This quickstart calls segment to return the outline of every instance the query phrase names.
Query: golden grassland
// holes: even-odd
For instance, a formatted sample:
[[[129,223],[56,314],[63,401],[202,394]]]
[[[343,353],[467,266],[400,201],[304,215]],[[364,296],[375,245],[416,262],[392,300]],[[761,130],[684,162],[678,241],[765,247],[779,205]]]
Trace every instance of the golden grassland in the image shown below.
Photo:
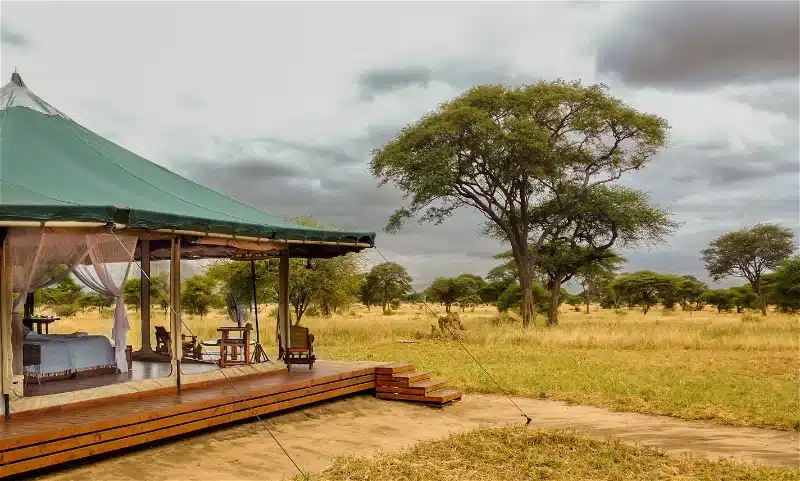
[[[454,435],[442,440],[423,442],[401,452],[384,454],[369,458],[342,457],[337,459],[329,468],[309,479],[316,481],[401,480],[405,481],[428,480],[454,481],[468,479],[475,481],[490,480],[496,481],[601,479],[628,480],[656,479],[661,480],[766,480],[775,481],[800,479],[798,471],[792,468],[762,467],[723,461],[712,461],[686,455],[669,455],[652,448],[633,446],[613,441],[600,441],[572,433],[534,430],[519,427],[481,429]]]
[[[509,394],[530,397],[547,398],[626,411],[673,416],[685,419],[707,419],[726,424],[800,430],[800,358],[800,317],[774,313],[766,317],[711,311],[690,312],[653,310],[646,315],[637,310],[605,310],[593,307],[589,314],[562,307],[560,325],[551,328],[535,327],[525,329],[517,322],[499,322],[496,308],[485,306],[459,313],[466,328],[460,340]],[[456,341],[441,339],[415,339],[416,332],[428,333],[436,321],[422,305],[405,305],[390,315],[383,315],[378,307],[368,310],[360,305],[329,318],[305,316],[301,322],[315,334],[317,358],[409,362],[467,391],[486,393],[500,391]],[[110,312],[103,315],[88,313],[54,323],[58,332],[84,331],[111,335]],[[217,339],[216,327],[231,324],[221,311],[203,317],[184,316],[190,330],[205,340]],[[272,306],[261,309],[261,336],[267,352],[274,352],[274,317],[270,317]],[[138,314],[131,312],[131,345],[140,346]],[[156,313],[152,323],[167,325],[164,313]],[[440,315],[445,314],[442,306],[430,306]]]

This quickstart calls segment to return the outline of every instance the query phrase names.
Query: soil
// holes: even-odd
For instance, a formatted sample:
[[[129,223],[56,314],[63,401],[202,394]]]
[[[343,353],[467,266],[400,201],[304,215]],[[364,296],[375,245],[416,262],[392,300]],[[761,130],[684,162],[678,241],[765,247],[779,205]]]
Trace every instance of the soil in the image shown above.
[[[492,395],[465,395],[463,401],[441,408],[379,400],[367,394],[326,403],[263,419],[274,435],[305,472],[317,472],[326,468],[336,456],[347,455],[365,456],[380,451],[399,450],[421,441],[445,437],[451,433],[492,425],[512,423],[524,423],[525,419],[504,396]],[[215,430],[98,460],[83,461],[70,467],[38,476],[39,480],[225,480],[290,480],[298,471],[260,423],[256,421]],[[800,466],[800,433],[756,428],[743,428],[632,413],[613,412],[605,409],[565,404],[561,402],[514,397],[515,402],[532,417],[531,427],[549,429],[570,429],[600,438],[612,437],[627,442],[656,447],[672,453],[686,452],[714,459],[724,458],[750,463]]]

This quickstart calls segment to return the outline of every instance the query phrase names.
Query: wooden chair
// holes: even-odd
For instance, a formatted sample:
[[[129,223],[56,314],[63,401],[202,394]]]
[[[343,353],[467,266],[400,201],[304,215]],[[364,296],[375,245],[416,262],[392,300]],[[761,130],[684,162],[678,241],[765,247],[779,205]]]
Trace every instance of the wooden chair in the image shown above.
[[[291,364],[307,364],[311,370],[316,359],[313,350],[314,335],[309,332],[308,328],[293,325],[290,327],[289,340],[289,347],[286,351],[281,353],[288,369],[291,370]]]
[[[182,334],[182,344],[183,356],[197,360],[201,359],[202,355],[202,349],[201,345],[197,340],[197,336],[189,335]]]
[[[162,326],[155,326],[156,344],[155,351],[162,354],[170,355],[170,335],[168,331]]]

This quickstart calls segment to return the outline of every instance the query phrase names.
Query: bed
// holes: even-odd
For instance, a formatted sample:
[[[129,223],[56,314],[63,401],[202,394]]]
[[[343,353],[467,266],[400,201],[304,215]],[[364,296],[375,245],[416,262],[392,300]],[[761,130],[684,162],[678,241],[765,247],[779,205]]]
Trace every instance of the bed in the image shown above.
[[[24,344],[39,344],[41,348],[41,364],[39,368],[40,377],[41,381],[67,378],[80,374],[85,375],[117,372],[114,350],[109,339],[101,335],[71,334],[39,334],[25,328]]]

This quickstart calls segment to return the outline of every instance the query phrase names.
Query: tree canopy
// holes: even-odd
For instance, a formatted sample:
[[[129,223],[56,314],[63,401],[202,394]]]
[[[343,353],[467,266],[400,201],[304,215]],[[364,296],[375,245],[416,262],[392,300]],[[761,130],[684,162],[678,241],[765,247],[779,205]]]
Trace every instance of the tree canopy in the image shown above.
[[[404,192],[409,203],[392,214],[387,227],[388,232],[399,229],[406,220],[415,217],[438,224],[463,205],[483,213],[490,227],[498,230],[510,244],[514,259],[520,271],[521,309],[524,325],[529,325],[533,317],[534,305],[531,280],[527,266],[535,264],[536,252],[527,248],[531,243],[538,248],[562,220],[584,203],[587,192],[595,187],[617,180],[626,172],[642,168],[664,144],[668,126],[665,120],[657,116],[639,112],[608,94],[606,87],[559,80],[551,82],[543,81],[517,88],[493,85],[475,87],[404,129],[395,139],[373,153],[370,170],[383,183],[392,182]]]
[[[771,290],[776,306],[783,311],[792,312],[796,312],[800,311],[800,256],[796,256],[780,264],[775,274],[775,280]]]
[[[724,278],[734,276],[747,278],[759,299],[762,316],[767,314],[767,305],[764,295],[761,281],[764,274],[777,268],[779,264],[790,256],[795,248],[795,237],[792,230],[775,224],[758,224],[756,226],[728,233],[712,241],[706,249],[702,250],[702,257],[708,272],[715,281]]]
[[[366,282],[370,285],[373,290],[373,299],[382,306],[384,313],[388,313],[388,307],[392,302],[401,300],[411,289],[411,284],[413,280],[404,267],[395,263],[387,262],[373,266],[368,275]]]

